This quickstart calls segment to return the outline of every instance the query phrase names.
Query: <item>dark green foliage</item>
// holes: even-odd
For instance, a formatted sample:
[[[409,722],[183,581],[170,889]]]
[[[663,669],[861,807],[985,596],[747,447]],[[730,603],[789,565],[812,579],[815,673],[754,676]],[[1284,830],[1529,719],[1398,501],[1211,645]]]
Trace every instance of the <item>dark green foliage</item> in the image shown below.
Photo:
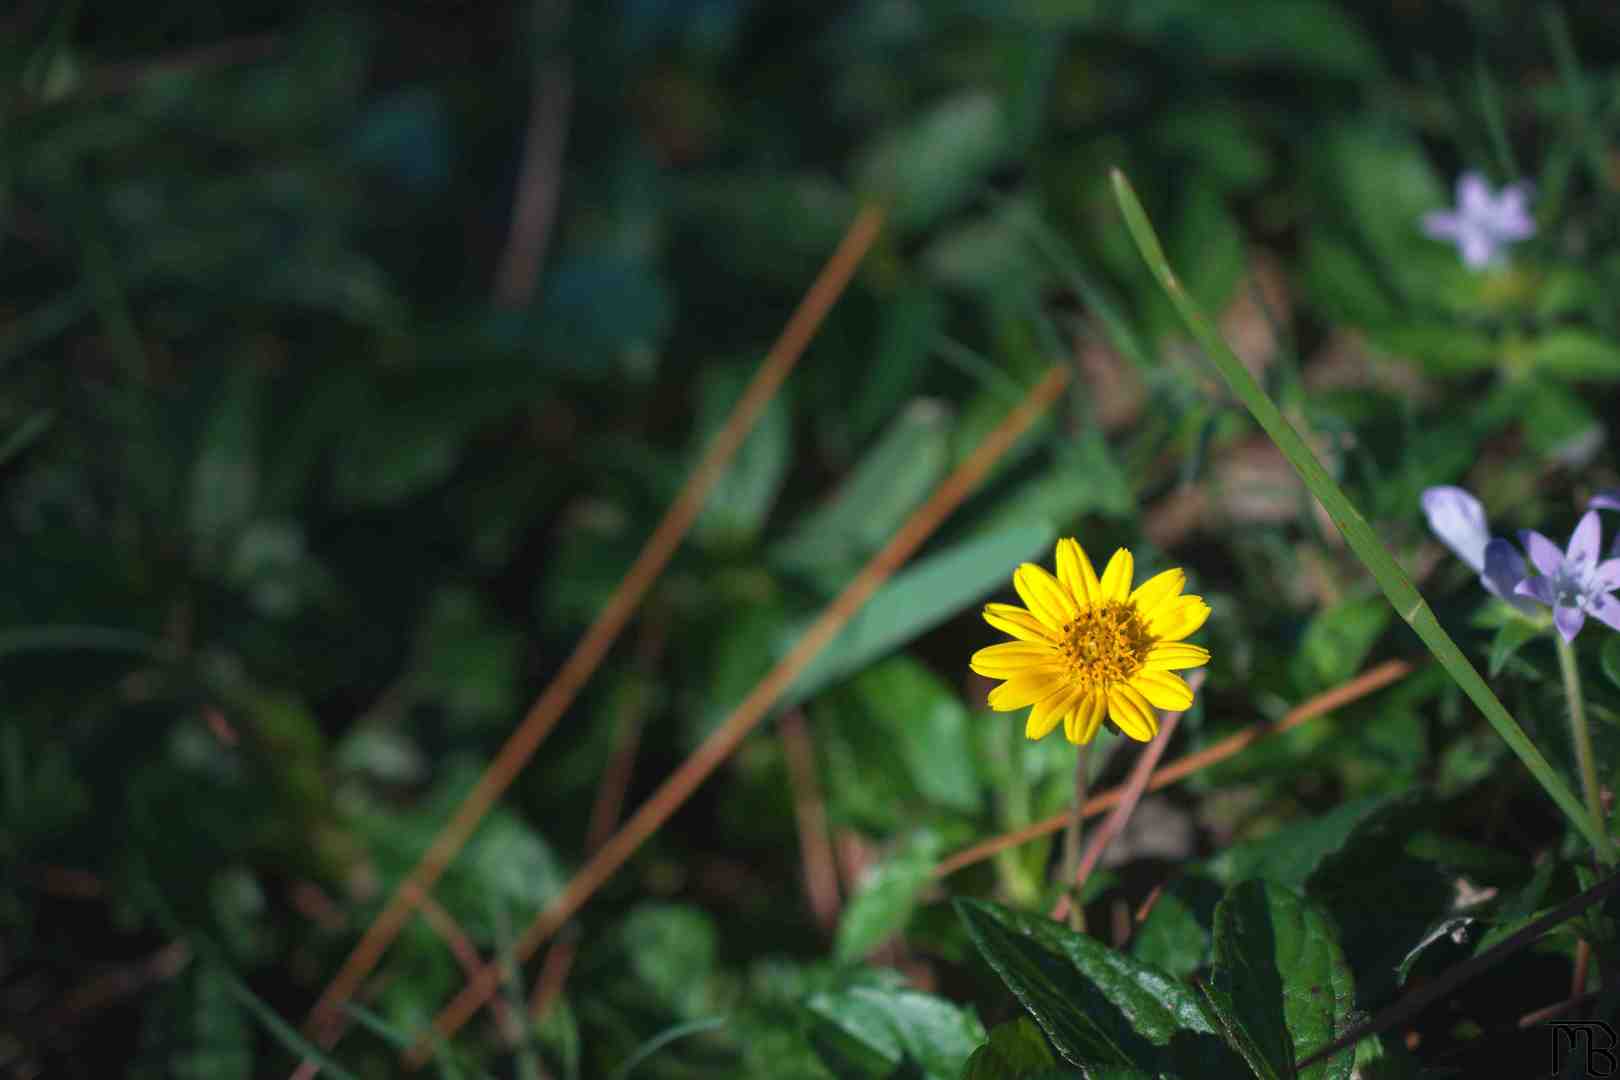
[[[17,5],[0,18],[0,702],[0,1071],[57,1076],[284,1077],[312,1047],[297,1023],[612,595],[862,204],[885,200],[886,226],[601,666],[367,980],[322,1074],[383,1078],[465,980],[468,951],[515,967],[491,1009],[435,1050],[438,1076],[1004,1079],[1280,1076],[1337,1032],[1505,938],[1592,882],[1587,852],[1455,686],[1433,666],[1156,792],[1085,887],[1086,935],[1048,921],[1059,841],[1047,836],[940,879],[940,858],[1066,808],[1076,759],[1062,738],[1025,742],[1022,714],[992,714],[967,657],[1002,637],[976,617],[985,600],[1013,600],[1011,570],[1074,534],[1098,561],[1129,545],[1142,576],[1176,565],[1211,603],[1209,679],[1168,756],[1204,748],[1419,645],[1201,357],[1119,218],[1107,170],[1128,171],[1178,271],[1559,773],[1577,785],[1558,669],[1544,628],[1510,617],[1426,531],[1417,501],[1428,485],[1463,483],[1483,498],[1496,534],[1534,527],[1562,542],[1591,492],[1620,486],[1620,214],[1609,145],[1620,105],[1620,24],[1600,5],[1361,5],[1332,0],[1033,1],[781,5],[727,0],[507,5]],[[1054,364],[1072,374],[1067,392],[784,692],[810,739],[814,796],[769,718],[565,929],[568,981],[545,1016],[527,1013],[543,961],[510,965],[512,944],[589,856],[588,829],[612,805],[622,821],[750,691]],[[1568,992],[1577,939],[1616,967],[1613,903],[1566,925],[1435,1008],[1301,1075],[1409,1078],[1490,1043]],[[1538,234],[1480,273],[1420,228],[1467,169],[1534,184]],[[1589,617],[1576,657],[1606,785],[1620,756],[1620,637]],[[823,810],[839,918],[815,921],[802,842]],[[1122,780],[1139,747],[1105,733],[1089,756],[1093,791]]]

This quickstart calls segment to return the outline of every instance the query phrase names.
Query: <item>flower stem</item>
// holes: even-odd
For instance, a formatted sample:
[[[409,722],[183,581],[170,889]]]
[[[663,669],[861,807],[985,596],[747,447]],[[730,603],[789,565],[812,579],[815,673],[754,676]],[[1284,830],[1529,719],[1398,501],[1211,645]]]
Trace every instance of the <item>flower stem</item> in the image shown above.
[[[1573,743],[1584,796],[1588,811],[1601,830],[1606,830],[1595,764],[1595,758],[1585,713],[1584,702],[1578,666],[1573,647],[1561,634],[1554,632],[1553,637],[1557,650],[1569,712]],[[1603,862],[1613,862],[1612,848],[1604,845],[1597,848],[1597,853]]]
[[[1074,796],[1065,832],[1063,853],[1060,872],[1060,885],[1063,890],[1072,889],[1079,864],[1083,823],[1083,808],[1087,797],[1089,744],[1082,744],[1077,747],[1077,754],[1074,778]],[[1084,911],[1077,895],[1070,904],[1070,927],[1078,932],[1084,932]]]
[[[1032,810],[1029,783],[1022,751],[1023,735],[1013,724],[1005,726],[1005,738],[997,747],[1008,771],[1009,781],[1003,793],[1000,808],[1002,826],[1009,830],[1021,828],[1031,822]],[[1041,893],[1040,872],[1031,873],[1027,871],[1017,849],[1011,848],[997,853],[995,865],[1001,886],[1015,904],[1026,905],[1035,902]]]
[[[1586,698],[1581,697],[1581,670],[1575,660],[1575,646],[1562,639],[1563,635],[1555,630],[1551,640],[1558,646],[1558,670],[1563,673],[1563,695],[1570,705],[1570,734],[1575,742],[1575,763],[1581,773],[1581,793],[1586,796],[1586,810],[1600,829],[1604,829],[1604,804],[1597,788],[1597,758],[1592,753],[1592,736],[1586,725]],[[1597,856],[1603,861],[1614,861],[1614,849],[1606,846],[1597,848]]]

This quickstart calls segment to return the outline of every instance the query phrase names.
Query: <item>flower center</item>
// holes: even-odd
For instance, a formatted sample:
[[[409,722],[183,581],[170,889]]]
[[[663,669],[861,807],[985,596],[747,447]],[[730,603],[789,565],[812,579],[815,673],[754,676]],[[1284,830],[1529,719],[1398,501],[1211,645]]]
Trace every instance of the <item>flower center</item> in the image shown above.
[[[1098,686],[1127,682],[1142,667],[1153,640],[1135,606],[1116,601],[1087,608],[1064,627],[1064,639],[1060,647],[1073,681]]]

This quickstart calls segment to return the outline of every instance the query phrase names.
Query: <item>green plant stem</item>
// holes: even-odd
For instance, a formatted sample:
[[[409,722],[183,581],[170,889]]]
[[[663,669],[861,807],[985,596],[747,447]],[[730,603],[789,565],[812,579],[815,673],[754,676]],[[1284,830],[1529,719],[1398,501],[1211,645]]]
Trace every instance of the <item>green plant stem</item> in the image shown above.
[[[1572,644],[1554,630],[1553,636],[1557,651],[1569,713],[1573,744],[1587,809],[1602,830],[1605,817],[1602,808],[1594,754],[1587,722],[1579,670]]]
[[[1074,795],[1065,832],[1059,882],[1062,890],[1073,890],[1080,859],[1084,816],[1083,809],[1087,797],[1089,754],[1089,744],[1078,745],[1074,777]],[[1084,932],[1084,911],[1077,894],[1070,904],[1070,927],[1077,932]]]
[[[1004,755],[1010,781],[1006,787],[1001,804],[1002,829],[1009,831],[1029,824],[1032,816],[1031,795],[1022,752],[1023,734],[1013,723],[1002,724],[1006,734],[1001,749]],[[1009,848],[996,853],[995,865],[1000,883],[1006,895],[1020,904],[1030,904],[1039,896],[1040,878],[1032,882],[1020,858],[1020,848]]]
[[[1234,393],[1298,473],[1342,533],[1348,545],[1376,579],[1386,597],[1561,810],[1607,864],[1614,861],[1613,850],[1599,820],[1588,811],[1514,719],[1452,639],[1375,532],[1227,344],[1175,275],[1134,190],[1121,171],[1114,169],[1111,176],[1116,199],[1140,253],[1172,301],[1186,326]]]

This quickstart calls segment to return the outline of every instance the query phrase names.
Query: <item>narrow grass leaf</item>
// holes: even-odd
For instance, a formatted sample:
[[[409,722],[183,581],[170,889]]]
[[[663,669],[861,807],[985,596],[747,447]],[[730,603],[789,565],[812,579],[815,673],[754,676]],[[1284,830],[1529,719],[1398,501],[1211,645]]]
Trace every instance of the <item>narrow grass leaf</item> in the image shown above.
[[[1209,319],[1187,293],[1169,265],[1148,218],[1124,174],[1115,169],[1112,175],[1116,198],[1139,251],[1171,299],[1188,328],[1227,383],[1287,459],[1335,523],[1354,552],[1374,576],[1394,608],[1404,618],[1558,806],[1607,864],[1614,861],[1614,850],[1600,823],[1594,820],[1509,713],[1449,635],[1379,537],[1229,347]]]

